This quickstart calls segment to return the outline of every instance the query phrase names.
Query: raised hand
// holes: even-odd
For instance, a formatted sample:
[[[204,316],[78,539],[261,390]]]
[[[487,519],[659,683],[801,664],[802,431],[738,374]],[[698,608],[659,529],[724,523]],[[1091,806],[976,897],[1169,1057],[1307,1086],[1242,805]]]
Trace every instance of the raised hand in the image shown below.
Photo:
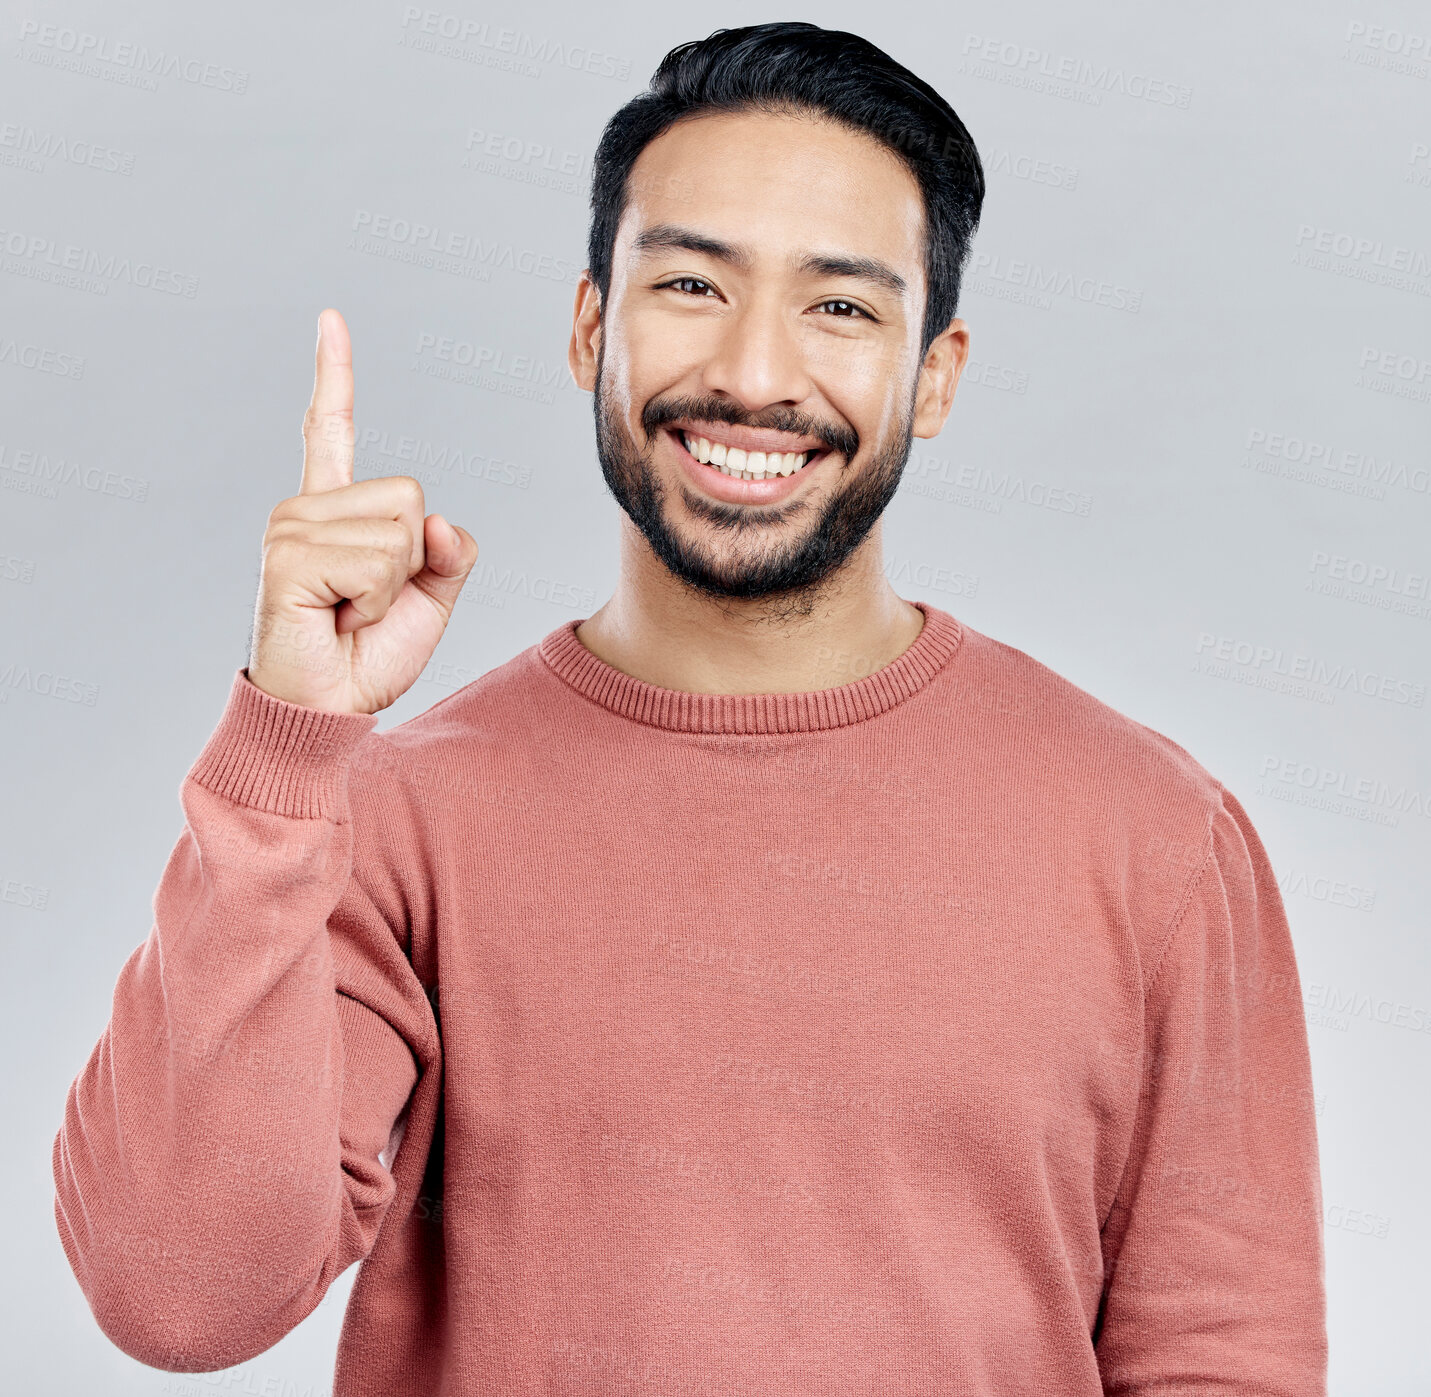
[[[423,486],[409,475],[354,482],[353,374],[350,336],[341,314],[330,308],[320,314],[314,391],[303,425],[305,451],[301,490],[271,511],[263,542],[262,566],[248,679],[272,696],[303,706],[343,713],[374,713],[391,705],[414,683],[434,651],[478,554],[475,539],[437,514],[425,516]]]

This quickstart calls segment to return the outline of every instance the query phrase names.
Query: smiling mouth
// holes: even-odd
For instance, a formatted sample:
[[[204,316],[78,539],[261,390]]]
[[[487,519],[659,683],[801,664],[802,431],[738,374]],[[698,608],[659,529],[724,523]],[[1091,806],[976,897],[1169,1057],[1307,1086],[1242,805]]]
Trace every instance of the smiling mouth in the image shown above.
[[[823,449],[789,453],[746,451],[717,442],[679,428],[677,433],[686,449],[698,462],[709,465],[731,478],[747,480],[765,480],[792,475],[823,454]]]

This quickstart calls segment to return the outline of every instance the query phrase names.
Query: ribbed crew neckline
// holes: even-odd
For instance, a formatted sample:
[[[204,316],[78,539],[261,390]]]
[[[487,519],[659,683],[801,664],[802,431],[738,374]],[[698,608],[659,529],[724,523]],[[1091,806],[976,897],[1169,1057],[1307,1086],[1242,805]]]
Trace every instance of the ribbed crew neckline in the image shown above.
[[[963,628],[952,615],[927,602],[911,601],[925,615],[924,625],[912,644],[891,663],[860,679],[824,690],[742,695],[695,693],[662,688],[624,673],[587,650],[575,633],[586,617],[568,621],[538,642],[538,654],[553,672],[578,692],[618,715],[669,731],[729,734],[790,733],[844,727],[879,715],[926,687],[954,655],[963,637]]]

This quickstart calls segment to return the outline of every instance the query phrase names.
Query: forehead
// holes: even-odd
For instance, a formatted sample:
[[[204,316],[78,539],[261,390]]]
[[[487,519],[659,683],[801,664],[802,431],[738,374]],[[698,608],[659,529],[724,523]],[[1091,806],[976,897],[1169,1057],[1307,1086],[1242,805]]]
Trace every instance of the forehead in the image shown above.
[[[625,247],[645,226],[675,224],[751,247],[757,258],[814,250],[877,257],[898,267],[912,288],[922,285],[924,211],[920,186],[899,156],[872,137],[817,116],[741,112],[702,115],[679,122],[645,146],[628,177],[627,203],[615,242]]]

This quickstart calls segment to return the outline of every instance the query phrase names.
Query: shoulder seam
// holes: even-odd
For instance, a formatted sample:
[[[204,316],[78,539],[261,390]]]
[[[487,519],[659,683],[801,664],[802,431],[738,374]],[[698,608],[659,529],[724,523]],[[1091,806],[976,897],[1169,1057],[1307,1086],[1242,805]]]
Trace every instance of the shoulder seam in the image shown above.
[[[1209,816],[1206,834],[1208,845],[1207,851],[1184,887],[1160,944],[1156,960],[1146,986],[1145,995],[1150,995],[1159,977],[1167,958],[1167,954],[1181,927],[1183,919],[1192,903],[1194,895],[1215,858],[1216,844],[1212,829],[1215,810]]]

